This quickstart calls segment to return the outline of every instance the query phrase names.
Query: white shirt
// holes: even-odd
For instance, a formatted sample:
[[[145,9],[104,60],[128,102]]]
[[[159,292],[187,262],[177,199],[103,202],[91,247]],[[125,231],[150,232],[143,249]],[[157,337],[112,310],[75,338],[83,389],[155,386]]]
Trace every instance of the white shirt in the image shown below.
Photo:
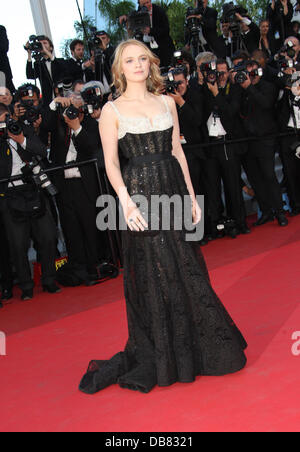
[[[83,128],[81,126],[78,130],[74,131],[72,131],[72,135],[71,137],[70,144],[65,163],[69,163],[77,160],[77,152],[72,139],[74,136],[77,137]],[[71,168],[73,169],[65,170],[64,175],[65,173],[65,179],[77,178],[81,178],[81,174],[79,168]]]
[[[19,175],[23,174],[22,173],[21,169],[26,165],[22,160],[19,155],[17,151],[17,147],[18,145],[14,140],[10,139],[9,140],[9,146],[11,151],[12,157],[12,170],[11,177]],[[24,185],[23,180],[19,180],[12,183],[9,183],[8,187],[12,187],[17,186]],[[25,151],[26,149],[26,138],[21,146]]]
[[[215,117],[213,113],[212,113],[209,118],[207,122],[207,125],[210,137],[221,137],[227,135],[227,133],[223,127],[223,126],[219,117]]]
[[[66,159],[66,164],[77,160],[77,152],[72,139],[73,136],[77,137],[81,131],[83,126],[79,126],[81,127],[75,131],[71,131],[71,137],[70,144]],[[64,175],[65,173],[65,179],[76,178],[81,178],[81,174],[79,168],[73,168],[71,169],[65,170]],[[49,107],[52,111],[56,111],[57,109],[56,103],[53,100],[49,106]]]
[[[296,119],[296,125],[297,129],[300,129],[300,111],[299,107],[295,106],[293,106],[295,119]],[[293,116],[291,115],[288,125],[288,127],[294,128],[295,126]],[[295,99],[297,101],[299,101],[300,100],[300,96],[296,96]]]

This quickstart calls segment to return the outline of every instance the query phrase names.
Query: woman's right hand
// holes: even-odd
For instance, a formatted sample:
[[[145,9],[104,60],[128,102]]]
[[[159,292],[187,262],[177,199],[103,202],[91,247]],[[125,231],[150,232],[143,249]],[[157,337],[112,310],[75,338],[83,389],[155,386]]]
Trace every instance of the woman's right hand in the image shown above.
[[[128,226],[131,231],[144,231],[148,228],[148,224],[147,223],[143,217],[140,211],[136,205],[130,207],[128,207],[126,212],[125,213],[125,219]]]

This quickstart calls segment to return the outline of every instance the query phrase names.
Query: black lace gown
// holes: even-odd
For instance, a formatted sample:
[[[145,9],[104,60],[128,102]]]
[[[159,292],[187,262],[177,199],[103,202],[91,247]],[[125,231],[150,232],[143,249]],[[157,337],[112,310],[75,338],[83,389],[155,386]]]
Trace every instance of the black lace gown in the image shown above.
[[[79,388],[84,393],[93,394],[112,384],[118,384],[122,387],[147,393],[156,385],[168,386],[176,382],[192,383],[196,376],[220,376],[240,371],[246,364],[246,357],[244,353],[247,343],[212,288],[204,259],[199,245],[195,242],[186,241],[184,230],[132,232],[128,230],[123,232],[124,274],[124,286],[128,320],[129,338],[124,351],[118,353],[109,360],[94,360],[90,362],[87,372],[82,378]],[[153,124],[147,118],[128,118],[121,115],[113,104],[111,104],[119,116],[119,143],[122,152],[129,162],[123,172],[124,181],[130,195],[142,194],[148,198],[152,195],[188,195],[188,191],[180,164],[172,154],[172,143],[173,121],[170,111],[155,118]]]

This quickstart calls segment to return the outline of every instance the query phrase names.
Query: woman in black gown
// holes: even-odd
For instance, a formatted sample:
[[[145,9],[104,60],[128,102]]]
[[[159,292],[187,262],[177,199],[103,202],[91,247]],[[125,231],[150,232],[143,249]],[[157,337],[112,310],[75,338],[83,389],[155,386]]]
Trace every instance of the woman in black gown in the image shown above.
[[[176,382],[193,382],[198,375],[219,376],[240,371],[246,364],[245,350],[247,343],[213,290],[199,244],[187,241],[184,229],[158,227],[158,231],[150,228],[151,211],[147,218],[133,201],[134,195],[142,195],[150,201],[152,195],[161,195],[186,197],[190,199],[194,226],[201,220],[201,211],[194,193],[186,160],[180,142],[180,133],[175,102],[169,96],[161,96],[163,80],[160,75],[157,59],[145,45],[138,41],[130,40],[120,44],[116,52],[113,68],[114,83],[121,96],[113,103],[108,103],[103,110],[100,123],[100,130],[104,151],[107,175],[120,200],[128,228],[123,232],[124,274],[124,286],[128,319],[129,337],[125,350],[117,354],[109,360],[92,360],[80,383],[79,389],[88,394],[92,394],[112,384],[118,384],[122,387],[147,393],[156,385],[168,386]],[[121,173],[118,146],[128,162]]]

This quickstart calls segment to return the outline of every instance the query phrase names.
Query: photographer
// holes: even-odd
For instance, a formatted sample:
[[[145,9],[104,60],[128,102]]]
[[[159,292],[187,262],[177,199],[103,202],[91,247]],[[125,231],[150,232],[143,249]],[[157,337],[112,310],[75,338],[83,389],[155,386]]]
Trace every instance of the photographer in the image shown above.
[[[282,96],[277,105],[277,117],[281,133],[290,132],[294,132],[293,135],[286,136],[281,138],[281,152],[280,154],[287,183],[287,188],[291,209],[292,207],[292,216],[300,214],[300,188],[299,184],[300,174],[300,155],[299,151],[300,141],[300,124],[299,120],[300,94],[299,83],[300,73],[296,72],[296,68],[288,68],[284,71],[287,77],[285,77],[286,85]]]
[[[54,180],[59,192],[56,198],[68,254],[68,267],[72,276],[74,285],[84,284],[91,285],[98,279],[98,266],[99,262],[97,246],[96,211],[96,200],[99,193],[94,165],[86,165],[79,168],[69,169],[56,174]],[[63,165],[74,162],[81,162],[98,157],[101,150],[101,143],[98,128],[98,122],[87,112],[83,112],[83,101],[80,94],[85,85],[79,81],[74,87],[74,94],[69,98],[58,97],[50,104],[50,108],[46,114],[44,126],[51,132],[51,148],[50,159],[56,165]],[[95,116],[100,113],[94,111]]]
[[[280,45],[282,45],[287,36],[289,32],[291,23],[293,16],[293,6],[289,0],[272,0],[271,4],[268,5],[267,10],[267,18],[269,21],[271,27],[271,31],[274,37],[278,32],[280,36]]]
[[[195,8],[189,8],[187,11],[187,15],[186,19],[187,23],[186,34],[185,40],[188,46],[192,45],[193,36],[194,32],[193,29],[198,28],[198,35],[197,37],[199,41],[197,54],[202,48],[202,51],[212,51],[216,52],[218,49],[218,42],[217,27],[218,13],[215,9],[208,7],[208,0],[199,0],[195,1]],[[196,19],[200,22],[197,25],[192,21],[192,19]]]
[[[150,18],[150,27],[147,27],[142,30],[142,40],[159,58],[161,67],[168,67],[171,62],[172,56],[175,50],[173,41],[170,35],[170,28],[168,16],[163,8],[155,4],[152,4],[152,0],[138,0],[139,6],[138,11],[148,10]],[[130,19],[130,16],[121,16],[119,19],[121,23]],[[134,32],[135,30],[128,30]]]
[[[54,48],[52,41],[47,36],[39,36],[37,37],[32,37],[33,43],[28,41],[25,47],[28,53],[28,59],[26,69],[26,75],[27,79],[35,80],[39,79],[41,87],[43,100],[43,105],[48,105],[54,99],[54,86],[62,79],[62,75],[64,72],[64,68],[65,60],[56,58],[53,54]],[[32,50],[33,46],[35,48],[34,55],[36,60],[33,64],[32,57]]]
[[[257,62],[253,61],[249,61],[246,65],[245,69],[241,67],[238,74],[239,83],[243,90],[243,98],[241,112],[243,123],[247,136],[258,138],[254,141],[250,141],[248,151],[244,159],[243,164],[255,193],[262,212],[262,216],[255,225],[259,226],[274,220],[274,214],[277,219],[280,226],[286,226],[288,223],[283,210],[283,202],[281,192],[281,188],[275,172],[275,138],[264,139],[264,136],[273,135],[277,133],[277,126],[274,115],[275,106],[278,94],[276,87],[272,84],[262,80],[261,71]]]
[[[8,88],[0,86],[0,103],[4,104],[5,105],[9,108],[11,113],[13,113],[13,107],[12,103],[13,101],[13,97],[11,93]]]
[[[30,128],[15,121],[10,117],[8,108],[1,103],[0,108],[0,123],[5,126],[0,142],[1,149],[0,156],[0,179],[6,179],[23,174],[23,179],[8,183],[3,183],[0,188],[4,224],[8,237],[13,260],[22,294],[21,299],[25,301],[33,298],[33,290],[34,284],[32,280],[30,266],[28,260],[28,251],[30,238],[34,238],[41,259],[42,273],[42,282],[44,290],[50,293],[56,293],[60,291],[55,282],[56,271],[55,267],[56,247],[56,231],[54,222],[49,209],[47,198],[43,192],[47,181],[41,177],[41,169],[39,161],[47,156],[46,148]]]
[[[207,87],[205,100],[206,110],[205,116],[209,138],[209,142],[213,145],[207,149],[207,155],[208,159],[207,163],[209,183],[212,188],[212,192],[210,200],[210,210],[214,229],[216,228],[223,212],[223,206],[221,194],[221,181],[223,181],[225,193],[227,216],[233,220],[235,224],[231,234],[234,238],[238,232],[245,234],[250,232],[246,223],[245,210],[243,205],[242,188],[240,182],[240,175],[237,158],[239,147],[235,145],[229,145],[225,144],[225,140],[231,140],[242,137],[243,135],[239,114],[241,103],[242,92],[240,87],[236,85],[231,85],[229,67],[226,60],[218,60],[216,64],[216,68],[215,72],[205,73],[202,67],[202,72],[204,73]]]
[[[264,50],[261,50],[257,49],[252,53],[251,58],[253,60],[257,62],[263,70],[263,73],[262,80],[278,85],[278,79],[279,81],[278,74],[278,68],[276,68],[276,69],[269,64],[268,63],[268,57]]]
[[[250,16],[242,16],[241,14],[237,13],[236,12],[236,17],[239,22],[240,22],[241,32],[241,38],[243,42],[244,46],[244,48],[249,52],[247,53],[251,53],[259,47],[260,33],[259,27],[248,17]]]
[[[92,54],[91,62],[92,76],[86,81],[96,80],[102,83],[104,87],[105,94],[109,94],[111,91],[110,86],[112,82],[111,68],[115,49],[110,43],[110,38],[108,34],[104,31],[95,31],[93,41],[89,44],[92,48],[91,52]]]
[[[222,35],[218,36],[217,43],[216,54],[218,58],[227,59],[228,59],[229,62],[233,52],[232,51],[232,33],[230,30],[230,24],[222,17],[220,21],[221,30],[221,34]]]
[[[12,73],[9,61],[7,54],[9,50],[9,43],[6,30],[4,26],[0,25],[0,72],[2,72],[5,74],[6,82],[6,87],[12,92],[10,93],[14,93],[15,89],[12,79],[13,79]]]
[[[87,82],[93,79],[93,74],[94,62],[90,60],[84,62],[84,55],[85,51],[84,42],[78,39],[72,41],[70,45],[70,49],[72,57],[64,62],[64,78],[69,79],[72,84],[77,80],[82,80]]]

